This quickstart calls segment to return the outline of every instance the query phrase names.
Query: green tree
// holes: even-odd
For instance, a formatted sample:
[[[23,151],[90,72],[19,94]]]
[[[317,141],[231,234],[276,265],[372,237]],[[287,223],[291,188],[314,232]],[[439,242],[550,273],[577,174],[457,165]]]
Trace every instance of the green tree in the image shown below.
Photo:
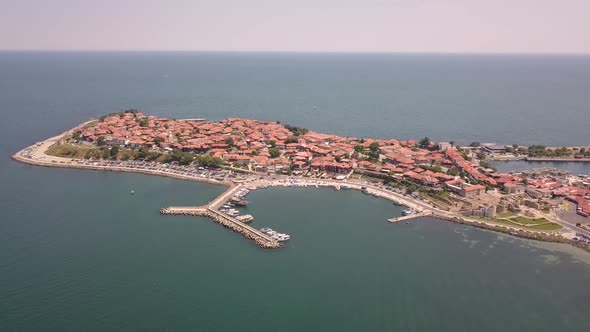
[[[453,176],[457,176],[459,173],[459,171],[455,168],[451,168],[447,170],[447,174]]]
[[[378,152],[379,150],[379,143],[377,142],[372,142],[369,147],[370,151],[373,152]]]
[[[272,148],[276,148],[276,141],[272,140],[270,140],[269,143],[271,147]]]
[[[145,147],[140,147],[140,149],[138,151],[138,159],[146,159],[149,153],[149,149]]]
[[[140,118],[138,121],[139,125],[142,127],[147,127],[149,124],[149,122],[147,118],[145,116],[144,118]]]
[[[364,146],[360,145],[356,145],[354,148],[354,151],[358,153],[362,153],[364,150]]]
[[[98,146],[102,146],[105,145],[105,136],[99,136],[96,141],[96,142]]]
[[[116,160],[119,152],[119,146],[114,145],[110,150],[110,158]]]
[[[305,128],[288,125],[284,125],[285,128],[293,133],[294,136],[302,136],[306,134],[309,130]]]
[[[225,144],[229,145],[230,147],[234,146],[234,142],[233,138],[229,137],[226,139],[225,140]]]
[[[340,156],[336,156],[335,159],[336,162],[341,162],[341,157]]]
[[[420,140],[418,144],[420,148],[427,148],[431,143],[431,141],[429,137],[424,137],[424,138]]]
[[[290,136],[285,140],[285,144],[293,143],[297,143],[298,141],[298,139],[294,136]]]
[[[105,147],[101,147],[100,149],[102,153],[102,159],[109,159],[111,155],[110,156],[110,151],[109,149]]]
[[[271,158],[276,158],[280,156],[281,155],[281,151],[275,148],[270,148],[268,151]]]
[[[468,146],[473,147],[479,147],[482,145],[478,142],[473,142]]]
[[[157,146],[158,145],[166,140],[163,139],[165,138],[160,137],[156,137],[154,138],[154,142]]]

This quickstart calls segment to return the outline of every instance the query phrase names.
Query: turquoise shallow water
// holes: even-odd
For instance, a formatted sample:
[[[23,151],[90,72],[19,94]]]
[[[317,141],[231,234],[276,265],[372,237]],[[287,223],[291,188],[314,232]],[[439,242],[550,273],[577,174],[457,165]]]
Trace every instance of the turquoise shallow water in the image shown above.
[[[400,214],[398,206],[357,192],[322,189],[277,188],[250,193],[247,211],[255,216],[254,227],[269,226],[293,235],[286,249],[264,252],[240,236],[204,218],[160,216],[157,209],[173,204],[203,204],[222,191],[221,187],[141,175],[30,167],[7,159],[14,151],[91,117],[132,105],[150,113],[177,118],[203,116],[214,119],[236,115],[294,123],[319,130],[362,136],[432,137],[483,141],[500,136],[508,143],[550,138],[563,144],[578,144],[588,137],[580,128],[587,128],[585,82],[589,82],[587,58],[424,57],[269,55],[159,54],[4,54],[0,54],[0,138],[0,209],[0,330],[118,330],[289,331],[312,330],[373,331],[446,331],[469,330],[496,331],[550,330],[577,331],[588,330],[590,264],[587,254],[568,247],[531,242],[431,219],[421,219],[408,224],[386,224],[385,219]],[[561,130],[570,122],[573,130]],[[559,118],[552,114],[559,107]]]

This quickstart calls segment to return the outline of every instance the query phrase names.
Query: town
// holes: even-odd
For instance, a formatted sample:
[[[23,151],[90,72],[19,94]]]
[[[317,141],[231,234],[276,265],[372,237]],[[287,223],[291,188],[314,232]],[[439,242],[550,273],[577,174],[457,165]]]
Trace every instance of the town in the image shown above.
[[[536,231],[556,232],[564,227],[580,230],[569,235],[581,241],[588,241],[590,206],[590,178],[553,169],[538,170],[516,173],[497,173],[487,162],[497,152],[477,143],[466,147],[458,147],[452,142],[435,142],[426,137],[420,141],[410,140],[356,138],[320,133],[303,128],[272,122],[238,118],[230,118],[215,122],[198,119],[177,120],[147,116],[134,109],[124,111],[107,115],[76,128],[47,148],[46,155],[65,158],[58,163],[76,163],[86,166],[127,166],[131,168],[171,172],[175,175],[227,180],[230,174],[257,175],[275,179],[279,176],[320,181],[324,180],[371,184],[422,202],[440,211],[506,226]],[[214,169],[223,169],[222,179]]]
[[[274,122],[263,122],[247,119],[231,118],[216,122],[200,120],[174,120],[145,115],[133,109],[103,117],[93,125],[75,132],[73,137],[98,145],[135,149],[148,148],[150,153],[178,156],[177,162],[187,164],[196,159],[198,155],[207,155],[213,158],[209,162],[218,165],[225,164],[235,168],[258,172],[291,174],[309,177],[331,177],[342,179],[352,176],[355,171],[359,174],[400,181],[410,184],[409,189],[427,188],[435,204],[450,209],[481,211],[484,216],[493,216],[506,210],[519,211],[518,206],[525,205],[539,210],[558,209],[564,198],[575,204],[578,215],[585,217],[590,215],[590,192],[588,180],[557,171],[518,174],[496,174],[492,168],[481,167],[486,152],[493,152],[488,146],[460,148],[446,142],[433,142],[426,138],[419,142],[413,140],[401,141],[393,139],[360,139],[319,133]],[[435,193],[444,191],[456,194],[453,200]],[[494,188],[502,195],[494,195]],[[170,161],[170,157],[161,159]]]

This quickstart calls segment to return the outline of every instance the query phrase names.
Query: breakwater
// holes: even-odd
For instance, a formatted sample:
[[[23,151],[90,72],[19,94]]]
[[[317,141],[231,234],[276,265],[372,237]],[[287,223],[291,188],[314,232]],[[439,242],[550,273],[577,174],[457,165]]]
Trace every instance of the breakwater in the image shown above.
[[[239,221],[212,208],[204,207],[168,207],[160,210],[160,213],[166,215],[181,215],[200,216],[207,217],[227,228],[232,230],[253,241],[259,247],[268,249],[272,249],[281,247],[281,244],[277,241],[269,236]]]
[[[436,214],[432,214],[431,217],[459,224],[467,225],[479,228],[507,234],[522,238],[540,241],[558,243],[568,244],[586,251],[590,253],[590,243],[578,241],[566,238],[562,236],[549,234],[542,232],[531,231],[522,229],[514,228],[498,225],[494,225],[487,223],[465,219],[460,217],[453,217]]]

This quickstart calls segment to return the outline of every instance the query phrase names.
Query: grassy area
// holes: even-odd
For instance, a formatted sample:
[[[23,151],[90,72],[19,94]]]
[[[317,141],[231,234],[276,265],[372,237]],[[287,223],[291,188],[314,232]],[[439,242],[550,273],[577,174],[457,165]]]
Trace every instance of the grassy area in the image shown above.
[[[564,228],[560,225],[555,223],[550,222],[545,224],[531,226],[529,227],[528,228],[536,230],[551,231],[558,230]]]
[[[95,152],[92,150],[99,150],[91,147],[83,147],[77,146],[70,144],[57,144],[50,147],[46,152],[46,154],[53,156],[68,158],[74,158],[78,159],[84,158],[87,154]]]
[[[550,221],[544,218],[528,218],[520,216],[512,218],[509,219],[517,223],[528,225],[534,225],[547,223]]]
[[[511,211],[505,211],[501,213],[498,213],[497,216],[499,218],[508,218],[516,216],[516,213]]]
[[[499,224],[504,226],[523,229],[527,229],[541,231],[553,231],[558,230],[564,228],[560,225],[555,223],[550,222],[544,218],[534,219],[528,219],[530,220],[545,220],[541,222],[537,222],[533,224],[530,223],[526,224],[527,226],[523,226],[516,224],[510,220],[506,219],[497,219],[481,217],[473,216],[468,216],[469,219],[481,221],[489,223]],[[522,218],[527,219],[523,217],[518,217],[513,219]],[[521,223],[524,225],[526,223]]]

